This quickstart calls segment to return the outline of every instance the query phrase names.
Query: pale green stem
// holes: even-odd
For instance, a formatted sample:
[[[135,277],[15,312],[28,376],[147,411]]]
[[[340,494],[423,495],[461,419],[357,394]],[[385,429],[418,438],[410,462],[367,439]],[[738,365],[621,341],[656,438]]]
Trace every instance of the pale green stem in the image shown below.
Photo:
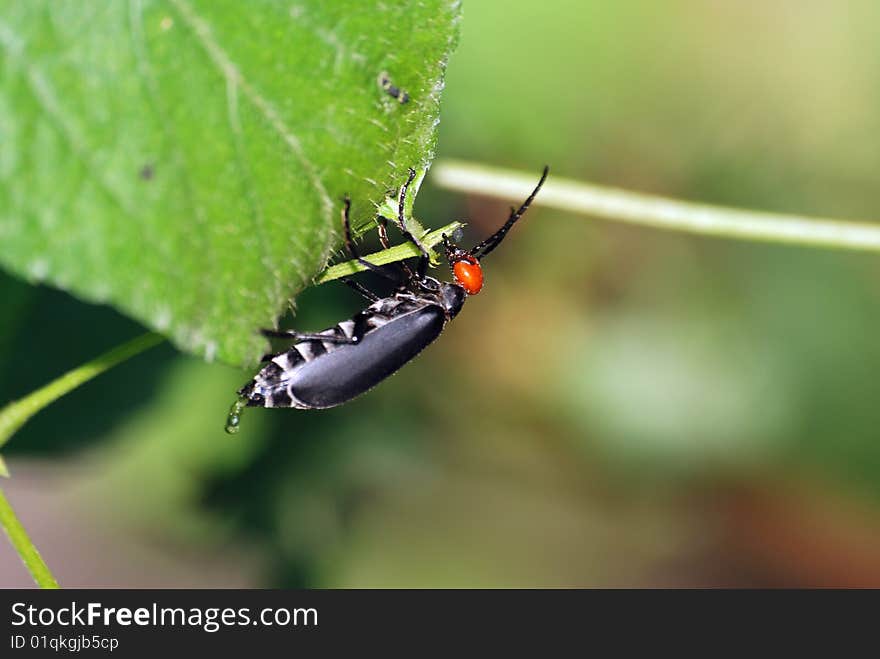
[[[372,264],[379,266],[421,255],[418,248],[410,242],[406,242],[385,250],[371,254],[362,257]],[[314,284],[321,284],[367,270],[367,267],[355,260],[350,260],[327,268],[322,274],[315,279]],[[452,222],[439,229],[428,233],[418,239],[427,247],[433,249],[441,243],[444,234],[451,237],[453,233],[463,225],[459,222]]]
[[[683,201],[584,183],[556,176],[552,173],[536,200],[536,205],[580,213],[613,221],[664,229],[743,240],[784,243],[831,248],[880,252],[880,224],[735,209]],[[432,181],[440,187],[520,202],[535,187],[540,171],[528,173],[451,160],[437,162],[432,170]]]
[[[60,397],[119,363],[161,342],[164,337],[154,333],[147,333],[113,349],[95,359],[72,370],[23,398],[8,404],[0,412],[0,446],[4,445],[9,439],[29,418]],[[40,588],[58,588],[57,582],[29,537],[4,494],[0,489],[0,522],[13,546]],[[9,476],[5,464],[0,457],[0,475]]]
[[[58,589],[59,585],[46,564],[40,555],[14,511],[4,493],[0,489],[0,523],[3,527],[12,545],[21,558],[36,583],[40,588],[51,589]]]
[[[48,405],[67,393],[119,363],[165,340],[160,334],[146,333],[70,371],[37,390],[18,400],[7,404],[0,412],[0,448],[4,445],[9,439],[28,419]]]

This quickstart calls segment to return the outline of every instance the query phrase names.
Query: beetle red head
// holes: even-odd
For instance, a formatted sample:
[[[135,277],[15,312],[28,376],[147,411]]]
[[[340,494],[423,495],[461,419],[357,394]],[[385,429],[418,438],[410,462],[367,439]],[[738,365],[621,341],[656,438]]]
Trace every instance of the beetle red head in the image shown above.
[[[465,254],[458,259],[452,262],[453,275],[456,283],[462,287],[470,295],[475,295],[479,293],[483,284],[483,275],[481,265],[475,257]]]

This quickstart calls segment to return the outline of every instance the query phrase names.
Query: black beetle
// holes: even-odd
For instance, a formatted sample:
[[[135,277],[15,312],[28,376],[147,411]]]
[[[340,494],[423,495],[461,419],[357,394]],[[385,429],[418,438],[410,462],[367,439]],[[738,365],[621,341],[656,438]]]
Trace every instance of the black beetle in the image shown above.
[[[266,364],[239,392],[239,398],[230,411],[225,430],[237,433],[242,409],[246,406],[306,409],[322,409],[340,405],[367,391],[398,370],[434,341],[461,309],[468,295],[476,295],[482,287],[483,278],[480,260],[498,246],[514,223],[524,214],[546,180],[549,170],[546,166],[537,185],[519,209],[513,209],[507,221],[496,233],[466,252],[444,235],[445,256],[453,272],[454,283],[445,282],[426,275],[429,258],[428,251],[407,229],[404,220],[404,206],[407,192],[415,176],[413,169],[398,195],[397,226],[405,238],[417,246],[421,253],[415,271],[404,263],[398,264],[400,276],[396,277],[359,256],[352,241],[349,220],[350,201],[346,198],[342,214],[346,248],[352,256],[370,270],[395,281],[399,286],[393,295],[381,298],[350,278],[343,280],[372,303],[355,316],[319,333],[303,333],[293,330],[262,330],[265,336],[291,339],[296,342],[288,350],[263,357]],[[378,217],[380,243],[388,249],[387,218]]]

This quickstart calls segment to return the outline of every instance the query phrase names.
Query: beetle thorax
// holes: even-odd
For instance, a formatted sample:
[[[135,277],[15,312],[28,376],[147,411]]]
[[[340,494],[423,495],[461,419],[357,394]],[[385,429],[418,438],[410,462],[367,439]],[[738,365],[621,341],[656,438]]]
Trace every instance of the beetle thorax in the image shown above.
[[[454,318],[460,311],[466,299],[467,295],[464,289],[458,284],[444,282],[440,282],[440,296],[441,302],[447,314],[450,318]]]

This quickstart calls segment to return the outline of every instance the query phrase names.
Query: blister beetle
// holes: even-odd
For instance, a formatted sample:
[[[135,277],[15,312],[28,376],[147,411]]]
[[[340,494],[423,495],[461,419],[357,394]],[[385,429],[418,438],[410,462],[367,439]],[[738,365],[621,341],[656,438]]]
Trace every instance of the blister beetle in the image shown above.
[[[395,281],[399,285],[393,295],[381,298],[358,282],[347,278],[342,280],[370,301],[370,305],[353,317],[319,333],[304,333],[293,330],[263,330],[264,336],[290,339],[296,342],[288,350],[264,356],[265,366],[240,390],[227,419],[226,431],[234,434],[238,430],[241,412],[245,406],[306,409],[323,409],[338,406],[371,389],[411,360],[439,336],[449,321],[459,313],[467,297],[479,293],[483,284],[481,260],[498,246],[511,228],[525,213],[547,178],[549,168],[545,167],[537,186],[519,208],[512,209],[509,218],[497,232],[469,250],[463,250],[447,237],[443,236],[445,255],[455,282],[445,282],[426,275],[430,257],[427,248],[407,229],[404,219],[405,199],[416,173],[412,168],[398,195],[397,229],[421,251],[415,270],[403,262],[397,264],[398,277],[359,256],[352,239],[349,216],[350,200],[345,198],[342,214],[345,246],[350,255],[370,271]],[[386,250],[389,246],[386,218],[380,216],[377,220],[380,242]]]

